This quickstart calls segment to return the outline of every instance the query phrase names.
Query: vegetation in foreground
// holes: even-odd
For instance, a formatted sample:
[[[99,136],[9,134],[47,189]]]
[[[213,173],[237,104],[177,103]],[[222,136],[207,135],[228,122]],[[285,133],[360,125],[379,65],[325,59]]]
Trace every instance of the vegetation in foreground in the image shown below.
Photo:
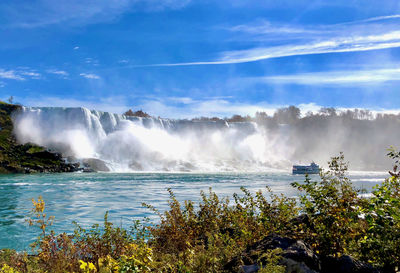
[[[47,231],[54,219],[45,215],[45,204],[42,199],[34,200],[32,213],[28,224],[40,227],[41,232],[36,242],[32,245],[34,254],[18,253],[12,250],[1,250],[0,255],[0,272],[176,272],[240,272],[241,254],[253,244],[272,234],[304,241],[321,257],[339,257],[349,255],[384,272],[395,272],[400,263],[400,174],[397,170],[400,154],[392,149],[388,155],[395,160],[395,166],[390,178],[375,187],[371,197],[363,199],[346,176],[347,166],[342,155],[332,158],[329,164],[329,170],[320,173],[321,180],[313,181],[307,177],[303,183],[293,183],[292,186],[300,191],[301,195],[299,199],[274,194],[267,189],[267,195],[260,191],[253,195],[243,187],[242,194],[233,194],[233,200],[218,197],[210,188],[209,193],[201,193],[202,199],[198,204],[188,201],[180,204],[170,189],[169,210],[162,213],[149,205],[145,205],[159,215],[160,219],[156,225],[145,222],[135,222],[130,230],[123,229],[108,221],[106,213],[103,226],[95,225],[88,229],[77,226],[74,234],[56,234]],[[277,249],[258,254],[259,272],[285,272],[285,267],[281,262],[281,251]],[[227,267],[233,259],[239,261],[234,267]]]

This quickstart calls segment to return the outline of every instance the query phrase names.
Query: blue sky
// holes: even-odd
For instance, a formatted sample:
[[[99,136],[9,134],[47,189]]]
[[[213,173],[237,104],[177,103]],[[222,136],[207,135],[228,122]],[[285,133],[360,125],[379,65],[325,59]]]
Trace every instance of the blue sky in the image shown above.
[[[375,1],[365,0],[328,1],[276,0],[257,1],[247,0],[57,0],[16,0],[0,2],[0,100],[13,95],[16,101],[29,106],[81,106],[120,113],[129,108],[139,109],[165,117],[228,116],[234,113],[249,114],[262,110],[271,111],[276,107],[297,105],[306,111],[320,107],[367,108],[374,110],[400,110],[400,2],[396,0]]]

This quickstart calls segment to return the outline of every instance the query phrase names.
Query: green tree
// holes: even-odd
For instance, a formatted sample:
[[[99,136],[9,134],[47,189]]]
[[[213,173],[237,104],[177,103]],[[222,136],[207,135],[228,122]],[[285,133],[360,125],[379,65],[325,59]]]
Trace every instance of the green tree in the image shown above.
[[[375,186],[372,195],[364,209],[365,219],[368,224],[368,229],[365,237],[360,240],[361,248],[361,254],[363,259],[373,264],[383,266],[385,272],[396,272],[396,268],[400,265],[400,181],[400,172],[397,171],[400,158],[400,153],[392,148],[389,151],[388,156],[396,161],[392,172],[388,172],[392,175],[382,183]]]
[[[315,247],[320,254],[324,255],[330,255],[339,256],[344,253],[348,253],[348,247],[351,247],[355,241],[362,233],[359,217],[361,210],[362,199],[358,197],[358,192],[352,185],[350,180],[346,175],[348,168],[348,163],[345,162],[343,152],[340,155],[331,159],[328,171],[321,171],[320,176],[320,180],[312,181],[307,175],[304,183],[292,183],[292,185],[301,192],[300,201],[301,210],[306,214],[309,221],[308,225],[302,226],[305,232],[301,236]]]

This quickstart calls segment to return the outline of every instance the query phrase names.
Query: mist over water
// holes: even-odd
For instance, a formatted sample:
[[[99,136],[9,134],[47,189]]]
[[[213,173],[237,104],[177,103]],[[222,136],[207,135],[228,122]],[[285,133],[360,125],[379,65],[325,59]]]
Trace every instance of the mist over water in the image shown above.
[[[318,113],[301,116],[298,108],[292,106],[287,108],[279,109],[272,117],[260,112],[253,118],[244,118],[230,122],[221,119],[175,120],[171,119],[134,117],[90,110],[83,108],[25,108],[14,116],[14,128],[18,141],[22,143],[32,142],[60,152],[71,161],[80,161],[90,158],[100,159],[105,162],[110,171],[119,172],[144,171],[149,172],[159,171],[182,172],[223,172],[239,171],[254,172],[276,170],[290,171],[292,164],[309,164],[312,160],[325,167],[330,158],[344,151],[346,160],[350,162],[350,168],[354,170],[376,170],[383,171],[391,168],[391,160],[386,157],[387,149],[390,145],[400,146],[400,115],[380,115],[374,116],[367,110],[339,112],[331,108],[323,109]]]
[[[272,132],[254,122],[197,121],[134,117],[89,110],[85,108],[25,108],[14,117],[15,133],[19,142],[23,143],[32,142],[61,152],[64,156],[73,160],[80,160],[86,158],[95,158],[104,161],[111,170],[118,172],[141,171],[203,171],[207,172],[222,171],[264,171],[274,169],[288,169],[291,164],[289,158],[293,152],[288,144],[288,138],[278,132]]]

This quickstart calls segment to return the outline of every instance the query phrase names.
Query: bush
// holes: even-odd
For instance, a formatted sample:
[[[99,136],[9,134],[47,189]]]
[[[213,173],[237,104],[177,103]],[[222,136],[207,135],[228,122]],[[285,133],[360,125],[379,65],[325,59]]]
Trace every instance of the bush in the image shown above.
[[[394,273],[396,266],[400,266],[400,179],[399,181],[400,174],[397,170],[400,157],[400,153],[392,149],[388,152],[388,156],[395,160],[395,165],[391,173],[391,177],[387,179],[380,185],[375,186],[370,199],[367,205],[364,209],[365,219],[369,225],[364,238],[360,241],[361,247],[361,257],[365,260],[373,264],[383,266],[386,271]]]
[[[242,195],[234,194],[234,204],[231,204],[228,198],[220,198],[210,189],[209,194],[201,193],[202,199],[196,210],[192,201],[186,201],[182,206],[177,200],[173,192],[169,189],[170,194],[169,209],[163,214],[158,213],[160,217],[160,224],[150,227],[151,238],[148,243],[158,253],[177,264],[181,264],[195,272],[219,272],[224,264],[250,244],[271,233],[278,233],[284,235],[291,232],[290,223],[294,213],[296,213],[296,199],[275,195],[267,188],[268,198],[259,191],[254,195],[242,187]]]
[[[363,233],[362,222],[359,217],[361,212],[363,201],[358,194],[360,192],[355,189],[346,175],[348,165],[345,161],[342,153],[337,157],[333,157],[329,164],[329,170],[320,172],[320,181],[311,181],[307,175],[304,183],[292,183],[292,186],[298,189],[302,194],[300,197],[300,205],[302,212],[307,215],[308,223],[302,225],[304,232],[297,234],[311,244],[316,248],[317,252],[323,255],[330,255],[339,256],[345,253],[349,253],[348,247],[353,247],[358,239]]]

